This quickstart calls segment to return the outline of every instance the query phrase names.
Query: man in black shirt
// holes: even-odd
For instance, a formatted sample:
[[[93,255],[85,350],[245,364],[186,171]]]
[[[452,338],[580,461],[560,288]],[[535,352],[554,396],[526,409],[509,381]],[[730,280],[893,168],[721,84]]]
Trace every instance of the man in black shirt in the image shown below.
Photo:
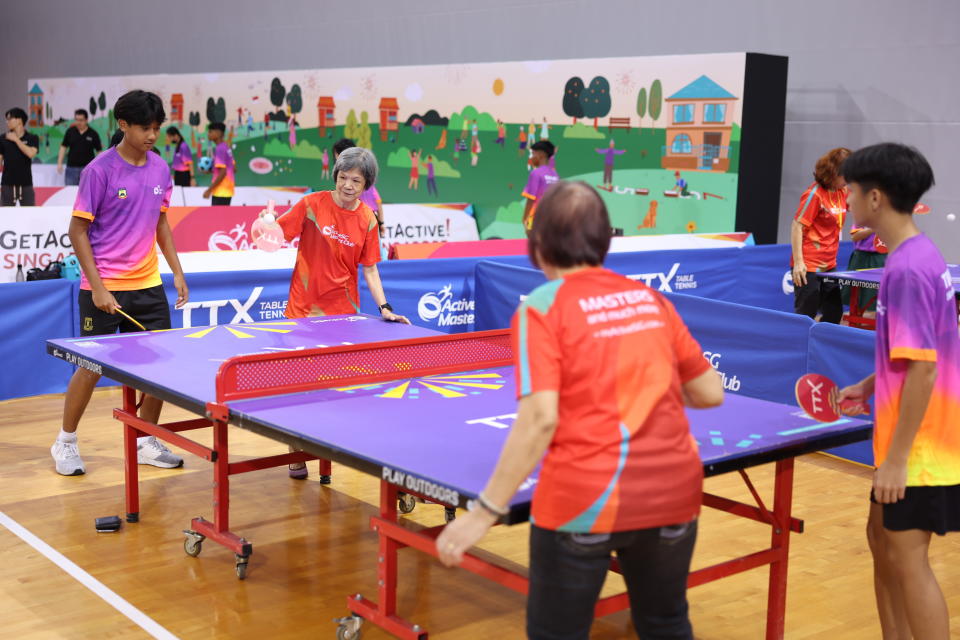
[[[76,109],[75,114],[75,123],[69,127],[65,135],[58,154],[57,165],[58,174],[63,172],[63,162],[65,153],[68,148],[65,178],[65,185],[78,185],[81,172],[102,149],[101,139],[96,131],[88,127],[88,112],[84,109]]]
[[[0,141],[0,155],[2,159],[2,180],[0,180],[0,206],[13,206],[17,201],[22,206],[34,206],[35,202],[32,178],[31,162],[38,152],[39,146],[39,138],[24,129],[28,116],[21,108],[14,108],[7,111],[5,115],[8,132]]]

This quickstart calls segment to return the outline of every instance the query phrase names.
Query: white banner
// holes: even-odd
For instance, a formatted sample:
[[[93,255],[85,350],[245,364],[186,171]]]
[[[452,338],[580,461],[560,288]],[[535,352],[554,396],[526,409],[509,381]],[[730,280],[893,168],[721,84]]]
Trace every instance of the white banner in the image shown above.
[[[384,204],[384,233],[381,241],[386,245],[431,242],[455,242],[480,240],[475,218],[461,208],[425,205],[426,204]]]
[[[71,207],[2,207],[0,211],[0,282],[10,282],[15,280],[18,264],[22,266],[24,274],[31,268],[45,268],[51,261],[60,260],[74,252],[68,236]]]

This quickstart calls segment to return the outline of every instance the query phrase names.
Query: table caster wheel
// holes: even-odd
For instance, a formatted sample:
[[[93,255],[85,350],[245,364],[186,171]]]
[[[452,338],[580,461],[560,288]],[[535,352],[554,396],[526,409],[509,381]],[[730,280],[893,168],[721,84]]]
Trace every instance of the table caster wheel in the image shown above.
[[[238,579],[243,580],[246,578],[249,556],[244,556],[236,553],[236,572]]]
[[[198,557],[202,550],[202,543],[205,538],[206,537],[191,530],[183,530],[186,537],[184,541],[184,550],[187,555],[193,557]]]
[[[361,627],[363,620],[360,616],[354,615],[333,620],[338,623],[337,634],[336,633],[337,640],[359,640],[361,637]]]
[[[327,485],[331,484],[332,480],[330,475],[321,475],[319,479],[320,484],[325,485]]]
[[[445,522],[449,523],[456,519],[456,508],[446,507],[444,509],[444,514]]]
[[[415,497],[409,494],[403,493],[398,493],[398,509],[400,513],[408,514],[414,511],[417,502]]]

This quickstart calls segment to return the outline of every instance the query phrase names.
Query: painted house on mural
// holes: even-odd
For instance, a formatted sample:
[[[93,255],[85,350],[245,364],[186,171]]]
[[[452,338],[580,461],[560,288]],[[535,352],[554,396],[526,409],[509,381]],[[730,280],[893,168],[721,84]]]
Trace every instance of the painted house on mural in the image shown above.
[[[396,132],[398,129],[398,114],[399,106],[396,98],[389,97],[385,97],[380,100],[379,106],[380,116],[380,140],[386,142],[388,139],[388,132]]]
[[[184,104],[183,94],[179,93],[175,93],[171,95],[171,107],[170,120],[181,123],[183,122]]]
[[[28,126],[34,127],[43,126],[44,102],[44,93],[36,82],[28,93],[29,103],[29,117]]]
[[[335,105],[334,98],[330,96],[320,96],[317,104],[318,114],[318,133],[321,138],[327,137],[327,128],[331,128],[335,127]]]
[[[729,169],[733,111],[738,98],[707,76],[703,75],[666,99],[670,123],[666,128],[666,145],[663,149],[661,164],[664,169],[696,170],[724,172]]]

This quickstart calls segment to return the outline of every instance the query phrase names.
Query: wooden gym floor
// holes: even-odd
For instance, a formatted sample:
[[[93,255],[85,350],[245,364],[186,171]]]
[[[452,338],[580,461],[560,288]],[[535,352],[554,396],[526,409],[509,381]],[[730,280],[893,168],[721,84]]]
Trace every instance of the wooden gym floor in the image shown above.
[[[247,581],[235,578],[232,553],[208,541],[198,559],[184,555],[182,531],[197,514],[212,517],[209,463],[187,455],[185,469],[164,470],[141,466],[141,522],[109,535],[94,532],[94,517],[124,514],[120,425],[110,415],[121,399],[118,389],[97,390],[80,429],[80,446],[88,473],[78,478],[56,476],[48,450],[59,428],[63,396],[43,396],[0,403],[0,513],[23,527],[116,594],[101,597],[9,530],[0,525],[0,636],[23,638],[145,638],[147,633],[106,601],[121,599],[178,638],[264,638],[335,637],[333,618],[346,615],[345,596],[357,592],[376,596],[376,538],[367,525],[378,501],[378,480],[335,464],[332,486],[320,486],[313,462],[309,481],[291,481],[281,468],[246,474],[232,478],[231,528],[254,543]],[[872,591],[872,568],[864,533],[870,479],[868,469],[818,454],[797,461],[794,514],[806,521],[806,533],[792,536],[786,638],[872,640],[879,637]],[[401,615],[429,630],[433,639],[523,638],[524,597],[462,571],[445,569],[431,557],[408,550],[401,552],[399,607]],[[740,640],[763,637],[768,571],[759,569],[690,590],[689,596],[696,637],[703,640]],[[768,544],[770,528],[707,509],[703,513],[694,567],[707,565]],[[946,595],[955,633],[960,629],[960,536],[934,539],[931,561]],[[520,564],[526,561],[526,526],[494,529],[481,546]],[[231,449],[235,457],[280,453],[285,447],[233,427]],[[634,638],[626,612],[595,621],[592,638]],[[749,496],[736,473],[707,480],[710,492],[750,502]],[[440,507],[419,504],[411,519],[432,525],[443,521]],[[772,491],[772,465],[754,469],[750,474],[765,497]],[[390,636],[367,624],[362,637],[369,640]],[[186,412],[167,406],[164,420],[187,416]],[[605,590],[617,591],[619,579],[612,575]]]

